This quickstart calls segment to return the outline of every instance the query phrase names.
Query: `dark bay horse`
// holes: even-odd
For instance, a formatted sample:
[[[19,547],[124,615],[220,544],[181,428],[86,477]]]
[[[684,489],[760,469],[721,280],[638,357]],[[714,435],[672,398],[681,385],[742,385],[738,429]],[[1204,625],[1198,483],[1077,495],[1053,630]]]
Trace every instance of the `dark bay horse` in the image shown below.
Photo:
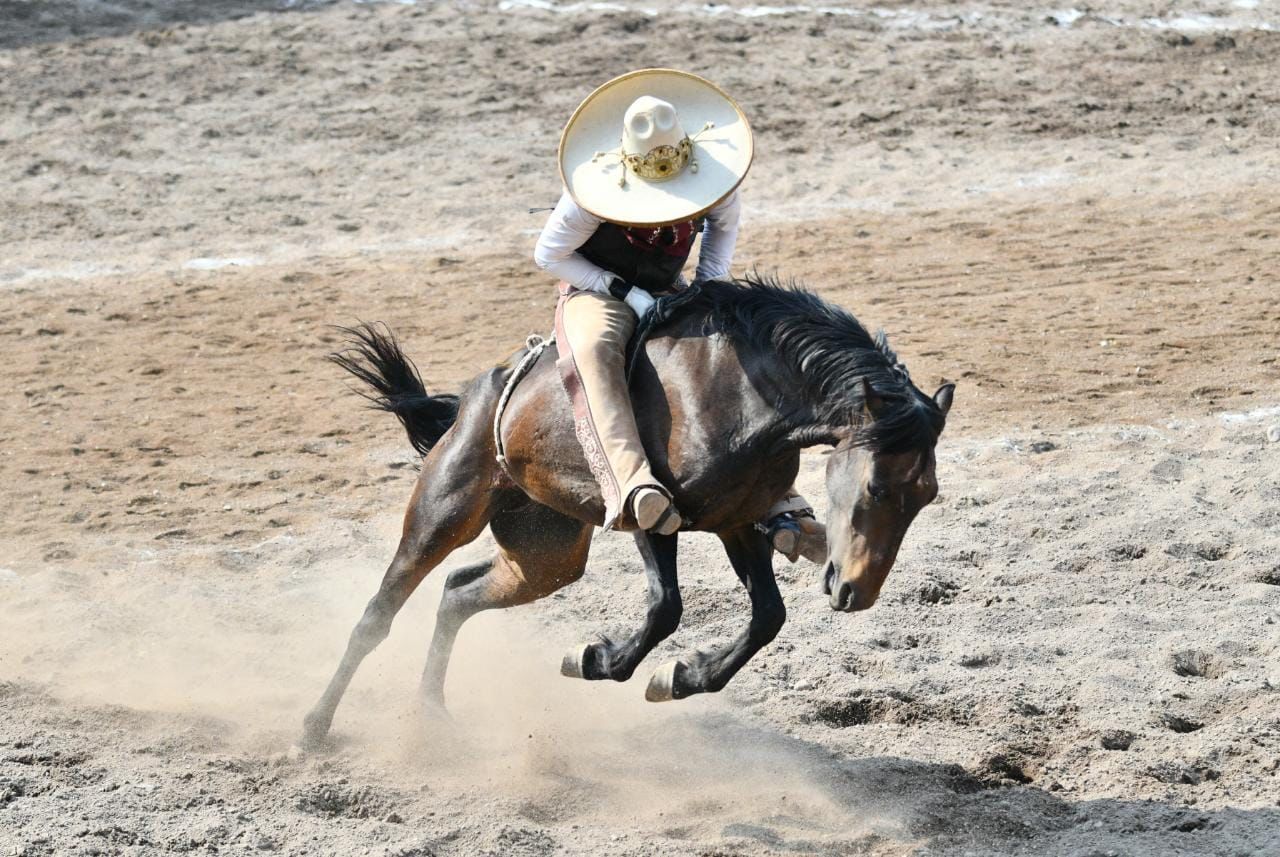
[[[704,282],[699,293],[649,340],[632,373],[632,393],[639,429],[655,475],[672,490],[689,529],[716,533],[751,600],[748,627],[726,648],[689,655],[656,671],[645,695],[654,702],[718,690],[782,628],[786,611],[773,574],[771,545],[754,525],[794,482],[803,447],[834,445],[827,464],[829,554],[822,582],[835,611],[865,610],[875,603],[910,522],[937,494],[934,451],[955,387],[945,384],[931,398],[916,387],[882,334],[874,339],[852,315],[806,291],[768,281]],[[425,703],[442,708],[445,672],[458,628],[476,612],[534,602],[579,579],[586,566],[592,531],[603,522],[604,502],[575,436],[571,408],[556,368],[554,347],[544,351],[511,396],[501,423],[506,467],[495,460],[494,415],[511,366],[496,367],[473,380],[460,397],[430,395],[389,332],[368,325],[354,330],[354,347],[333,359],[374,388],[374,404],[400,417],[414,446],[425,456],[394,559],[356,626],[334,678],[305,721],[304,743],[314,744],[326,736],[337,706],[361,660],[386,637],[396,614],[430,570],[489,526],[499,549],[491,561],[454,570],[447,578],[421,686]],[[640,533],[634,534],[648,575],[648,608],[639,630],[621,642],[604,639],[567,654],[561,671],[585,679],[627,680],[652,648],[676,630],[682,611],[677,575],[677,537]]]

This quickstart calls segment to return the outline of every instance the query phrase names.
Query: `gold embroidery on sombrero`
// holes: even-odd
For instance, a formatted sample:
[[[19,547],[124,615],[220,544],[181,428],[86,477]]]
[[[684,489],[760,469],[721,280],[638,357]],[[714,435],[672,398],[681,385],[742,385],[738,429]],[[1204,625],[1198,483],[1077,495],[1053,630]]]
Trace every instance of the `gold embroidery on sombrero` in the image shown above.
[[[693,141],[686,136],[677,146],[663,145],[655,147],[642,156],[638,154],[622,154],[622,158],[627,168],[642,178],[652,181],[661,181],[678,175],[689,161],[692,153]]]
[[[628,170],[643,179],[650,181],[662,181],[678,176],[687,165],[692,173],[698,172],[698,162],[692,158],[694,145],[700,135],[714,128],[714,122],[708,121],[699,132],[691,136],[687,135],[675,145],[659,145],[642,154],[625,152],[621,147],[618,151],[596,152],[591,161],[595,162],[606,157],[617,158],[623,167],[618,186],[625,186]]]

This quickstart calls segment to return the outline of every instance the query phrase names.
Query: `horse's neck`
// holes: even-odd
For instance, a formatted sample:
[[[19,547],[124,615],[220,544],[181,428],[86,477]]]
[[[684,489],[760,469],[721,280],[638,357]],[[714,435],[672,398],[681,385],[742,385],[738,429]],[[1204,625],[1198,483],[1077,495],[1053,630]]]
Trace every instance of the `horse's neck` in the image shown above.
[[[799,450],[779,445],[788,427],[783,409],[789,407],[777,376],[777,363],[720,335],[704,335],[700,323],[692,323],[666,331],[651,340],[646,352],[653,371],[640,367],[633,390],[637,417],[646,448],[650,450],[656,473],[677,480],[671,484],[704,528],[731,528],[760,517],[788,490],[799,467]]]
[[[658,392],[653,383],[658,380],[662,392],[660,397],[672,408],[680,408],[683,419],[707,427],[701,434],[718,443],[726,439],[739,446],[768,448],[790,428],[788,417],[802,407],[788,373],[775,355],[763,353],[720,332],[707,333],[706,318],[696,316],[678,320],[655,335],[646,350],[655,372],[638,374],[633,395],[654,397]]]

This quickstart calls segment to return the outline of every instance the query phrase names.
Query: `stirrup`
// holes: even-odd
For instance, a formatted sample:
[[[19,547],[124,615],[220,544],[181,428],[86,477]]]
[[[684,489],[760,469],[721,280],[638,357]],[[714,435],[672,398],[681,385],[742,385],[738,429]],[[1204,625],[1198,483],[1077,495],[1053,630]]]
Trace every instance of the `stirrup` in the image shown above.
[[[805,507],[778,513],[762,524],[756,523],[756,529],[764,534],[773,548],[793,563],[801,556],[806,534],[800,523],[801,518],[816,521],[816,516],[812,508]]]

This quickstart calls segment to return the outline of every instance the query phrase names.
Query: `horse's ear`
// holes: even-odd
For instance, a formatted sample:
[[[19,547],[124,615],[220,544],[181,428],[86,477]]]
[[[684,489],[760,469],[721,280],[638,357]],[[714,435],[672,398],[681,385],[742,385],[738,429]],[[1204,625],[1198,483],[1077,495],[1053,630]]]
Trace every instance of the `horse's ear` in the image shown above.
[[[955,387],[955,383],[945,383],[933,394],[933,400],[945,416],[948,413],[952,405]]]
[[[860,377],[857,382],[859,387],[860,395],[865,409],[870,416],[874,419],[882,411],[885,403],[883,398],[877,393],[873,389],[865,377]]]

